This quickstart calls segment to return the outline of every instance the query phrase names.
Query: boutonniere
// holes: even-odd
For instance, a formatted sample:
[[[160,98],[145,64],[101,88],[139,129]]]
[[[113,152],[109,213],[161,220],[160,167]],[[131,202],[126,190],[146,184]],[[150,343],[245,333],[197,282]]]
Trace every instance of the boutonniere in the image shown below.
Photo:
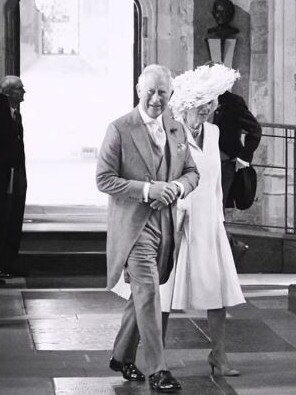
[[[184,151],[186,148],[186,144],[184,143],[178,143],[177,147],[177,151]]]
[[[177,130],[177,128],[170,128],[170,131],[171,133],[175,133]]]

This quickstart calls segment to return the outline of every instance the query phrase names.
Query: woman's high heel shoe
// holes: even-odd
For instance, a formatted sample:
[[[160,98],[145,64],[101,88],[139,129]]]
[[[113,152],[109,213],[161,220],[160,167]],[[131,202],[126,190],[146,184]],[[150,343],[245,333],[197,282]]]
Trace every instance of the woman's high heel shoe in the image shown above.
[[[225,376],[232,377],[239,376],[240,374],[240,372],[238,370],[230,368],[230,367],[225,364],[220,363],[218,360],[216,360],[212,352],[211,352],[208,357],[208,362],[211,368],[211,374],[214,375],[215,373],[215,368],[219,371],[220,375]]]

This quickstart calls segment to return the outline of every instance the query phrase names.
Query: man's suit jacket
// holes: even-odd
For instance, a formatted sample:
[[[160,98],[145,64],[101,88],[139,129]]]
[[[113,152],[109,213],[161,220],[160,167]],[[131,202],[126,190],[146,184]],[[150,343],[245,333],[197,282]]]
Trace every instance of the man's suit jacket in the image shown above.
[[[144,123],[137,108],[109,125],[99,154],[96,177],[98,190],[109,194],[107,250],[108,284],[109,289],[117,283],[131,250],[152,213],[149,203],[143,203],[143,190],[144,182],[149,182],[156,179],[156,171],[154,163],[152,150],[147,128]],[[170,160],[168,176],[168,181],[175,180],[180,181],[184,186],[185,196],[197,186],[198,180],[198,172],[191,157],[184,130],[181,124],[173,120],[169,115],[164,113],[163,120],[166,133]],[[172,214],[174,225],[176,222],[176,204],[172,204]]]
[[[0,167],[3,171],[5,169],[25,167],[25,159],[23,139],[23,130],[21,118],[21,114],[18,114],[18,121],[16,121],[12,118],[9,104],[8,100],[6,96],[0,93]]]
[[[0,269],[10,272],[15,270],[14,266],[19,249],[21,237],[27,185],[25,166],[25,159],[23,139],[23,130],[21,116],[19,112],[15,120],[11,115],[11,111],[7,97],[4,95],[0,94]]]
[[[260,142],[262,130],[256,119],[248,109],[242,97],[227,91],[224,94],[219,96],[218,100],[220,105],[215,112],[213,122],[215,124],[220,128],[220,134],[219,145],[220,149],[232,159],[238,157],[247,162],[252,162],[253,154]],[[241,143],[241,138],[242,133],[246,133],[244,145]]]

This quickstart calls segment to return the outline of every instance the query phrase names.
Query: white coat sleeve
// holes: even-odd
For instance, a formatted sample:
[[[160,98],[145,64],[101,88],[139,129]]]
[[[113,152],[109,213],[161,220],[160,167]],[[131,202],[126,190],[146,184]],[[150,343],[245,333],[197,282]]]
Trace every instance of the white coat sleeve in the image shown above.
[[[219,161],[217,161],[219,164],[217,181],[216,186],[217,211],[218,217],[223,223],[225,219],[224,217],[223,204],[223,200],[222,181],[221,171],[220,160],[220,155],[218,142],[219,140],[219,133],[220,133],[218,128],[217,126],[218,131],[217,132],[217,142],[216,151],[219,158]]]

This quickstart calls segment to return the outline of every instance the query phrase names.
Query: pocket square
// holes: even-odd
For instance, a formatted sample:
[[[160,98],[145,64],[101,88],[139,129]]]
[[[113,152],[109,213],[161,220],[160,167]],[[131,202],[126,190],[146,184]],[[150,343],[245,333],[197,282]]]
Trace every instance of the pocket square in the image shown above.
[[[184,151],[186,148],[186,144],[184,143],[178,143],[177,148],[178,151]]]

